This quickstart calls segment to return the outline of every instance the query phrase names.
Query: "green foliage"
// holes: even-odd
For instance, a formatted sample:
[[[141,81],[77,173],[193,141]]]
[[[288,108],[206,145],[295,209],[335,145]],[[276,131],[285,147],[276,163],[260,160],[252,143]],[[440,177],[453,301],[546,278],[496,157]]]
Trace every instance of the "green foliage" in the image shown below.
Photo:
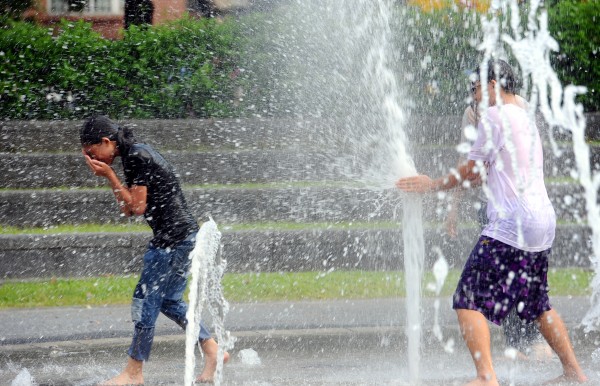
[[[413,111],[417,113],[462,113],[467,92],[467,72],[475,67],[481,59],[475,45],[482,41],[482,32],[479,17],[484,16],[467,10],[421,12],[418,8],[407,7],[402,12],[402,18],[411,28],[411,33],[404,35],[399,34],[398,45],[403,66],[396,72],[405,78],[403,86],[414,99]],[[587,86],[588,92],[579,99],[587,111],[600,111],[600,1],[565,0],[548,4],[549,24],[550,33],[559,43],[561,51],[552,56],[552,64],[563,85],[572,84]],[[522,28],[526,28],[528,5],[525,1],[520,10]],[[499,16],[502,24],[508,23],[509,15]]]
[[[212,19],[192,20],[186,18],[173,23],[151,28],[130,27],[122,40],[106,40],[93,30],[88,23],[62,21],[56,34],[54,30],[20,22],[11,22],[0,30],[0,59],[2,63],[0,74],[0,117],[14,119],[50,119],[81,118],[93,110],[117,117],[155,118],[226,116],[234,111],[231,73],[235,70],[237,54],[234,48],[235,24],[227,21],[220,23]]]
[[[128,304],[131,300],[131,293],[139,278],[131,275],[126,277],[101,277],[82,279],[58,279],[54,278],[46,280],[27,282],[6,282],[0,285],[0,308],[49,307],[118,304]]]
[[[549,27],[551,34],[557,41],[560,47],[560,52],[552,57],[557,73],[563,84],[570,84],[583,85],[587,87],[587,94],[580,97],[580,101],[584,104],[585,110],[600,111],[600,1],[595,0],[585,1],[566,0],[558,2],[548,9],[549,17]]]
[[[336,299],[360,299],[401,297],[405,296],[405,287],[404,272],[356,271],[333,271],[327,272],[253,273],[226,273],[223,278],[222,285],[226,299],[233,302],[282,301]],[[53,279],[38,281],[6,281],[0,285],[0,309],[30,307],[78,306],[93,305],[128,304],[131,300],[131,294],[137,280],[138,276],[109,276],[102,277],[71,279]],[[591,271],[577,268],[551,269],[548,278],[552,296],[588,296],[590,291],[589,286],[593,275]],[[440,295],[446,297],[453,293],[460,275],[459,271],[451,270],[446,279]],[[435,296],[427,284],[436,282],[432,272],[426,272],[423,279],[424,296]]]
[[[412,110],[418,114],[434,113],[439,114],[461,114],[465,107],[465,100],[468,96],[468,75],[479,63],[480,57],[475,45],[481,41],[482,34],[479,16],[476,12],[463,9],[451,11],[446,9],[423,12],[417,7],[407,7],[401,10],[400,16],[409,29],[409,33],[399,34],[397,44],[400,55],[400,61],[397,72],[407,94],[413,101]]]
[[[235,19],[184,19],[165,25],[140,28],[133,26],[124,33],[123,39],[113,41],[102,38],[86,23],[64,21],[55,28],[42,27],[22,22],[8,21],[0,26],[0,119],[79,119],[93,111],[105,113],[117,118],[166,118],[242,116],[247,115],[280,116],[308,113],[323,116],[338,114],[332,100],[345,107],[360,100],[345,80],[361,75],[361,63],[344,63],[345,68],[339,68],[327,42],[313,40],[332,22],[324,15],[321,21],[304,19],[282,7],[267,14],[251,13]],[[467,97],[467,74],[479,63],[480,57],[475,45],[482,41],[480,14],[460,8],[424,12],[418,8],[399,5],[395,8],[392,63],[405,99],[401,104],[415,114],[461,114]],[[600,49],[600,1],[559,1],[549,7],[551,33],[560,44],[561,52],[553,56],[554,65],[563,84],[573,83],[588,87],[588,93],[580,98],[587,110],[600,110],[600,67],[598,58]]]

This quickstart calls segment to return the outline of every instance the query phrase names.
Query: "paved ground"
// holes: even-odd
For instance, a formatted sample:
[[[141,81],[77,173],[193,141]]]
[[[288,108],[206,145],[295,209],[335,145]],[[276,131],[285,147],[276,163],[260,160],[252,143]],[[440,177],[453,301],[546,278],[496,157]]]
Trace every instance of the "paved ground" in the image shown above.
[[[243,304],[232,304],[227,319],[227,327],[237,339],[230,364],[225,367],[222,384],[230,385],[408,385],[406,345],[403,326],[405,315],[403,298],[320,302],[282,302]],[[99,308],[74,308],[13,310],[0,312],[0,385],[92,385],[118,372],[123,365],[132,327],[128,307],[103,307]],[[421,385],[451,385],[464,383],[473,373],[471,361],[458,334],[455,316],[449,305],[449,299],[442,299],[440,322],[445,340],[439,343],[432,335],[433,317],[432,298],[424,301],[424,346],[421,370]],[[168,319],[160,317],[157,329],[157,336],[152,358],[146,366],[147,385],[182,385],[184,369],[184,336]],[[597,337],[584,334],[578,325],[589,304],[588,298],[554,298],[553,303],[569,326],[579,358],[589,375],[599,380],[591,384],[600,385],[600,341]],[[560,373],[560,366],[556,358],[544,362],[530,361],[515,363],[504,357],[502,329],[492,327],[498,373],[504,384],[535,385]],[[249,360],[248,354],[255,354],[261,362]],[[450,338],[456,342],[453,351],[448,349]]]

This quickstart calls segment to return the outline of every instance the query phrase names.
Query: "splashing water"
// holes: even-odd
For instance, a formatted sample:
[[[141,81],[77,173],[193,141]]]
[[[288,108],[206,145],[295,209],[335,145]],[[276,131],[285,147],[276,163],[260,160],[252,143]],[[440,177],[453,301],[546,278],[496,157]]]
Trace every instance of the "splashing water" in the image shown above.
[[[418,382],[420,372],[421,340],[422,331],[421,302],[421,285],[423,273],[423,263],[425,258],[422,219],[422,203],[420,197],[415,196],[406,198],[403,204],[403,224],[404,258],[406,289],[406,307],[407,323],[406,328],[408,340],[408,350],[409,378],[412,383]]]
[[[261,360],[258,354],[254,349],[250,348],[246,349],[243,349],[238,352],[238,357],[243,365],[252,367],[253,366],[260,366],[261,364]]]
[[[403,129],[404,115],[401,107],[398,102],[400,98],[399,91],[395,76],[389,65],[391,47],[389,42],[392,34],[390,25],[391,1],[378,1],[376,5],[371,1],[367,7],[370,11],[365,19],[370,24],[371,34],[375,37],[367,56],[364,78],[374,95],[381,99],[379,103],[375,100],[374,108],[383,118],[383,130],[373,133],[376,137],[367,138],[369,143],[378,143],[369,161],[369,165],[363,178],[384,186],[398,178],[416,174],[414,163],[407,151],[408,139]],[[408,340],[408,366],[410,382],[417,383],[419,379],[420,369],[422,323],[421,310],[421,286],[425,254],[422,218],[422,199],[416,195],[408,195],[402,204],[403,212],[402,222],[404,249],[404,264],[406,288],[406,332]]]
[[[13,386],[33,386],[37,385],[37,384],[32,376],[29,371],[25,368],[19,372],[19,373],[12,381],[10,385]]]
[[[184,385],[194,385],[195,357],[195,347],[198,342],[199,326],[204,305],[206,305],[213,319],[215,331],[219,345],[217,360],[217,367],[213,384],[220,385],[222,378],[223,357],[225,352],[234,343],[228,331],[224,329],[224,319],[229,307],[223,295],[221,281],[227,262],[221,258],[221,234],[212,218],[202,225],[198,233],[195,246],[189,257],[192,261],[191,268],[191,276],[189,298],[189,306],[186,316],[189,324],[186,330],[186,363]]]
[[[354,143],[369,143],[371,147],[369,152],[362,146],[354,146],[370,156],[362,161],[367,164],[360,178],[371,186],[389,187],[398,178],[416,174],[415,165],[407,150],[408,140],[403,128],[405,121],[404,113],[399,103],[401,99],[395,75],[389,63],[393,59],[391,44],[392,30],[391,25],[392,1],[379,0],[375,2],[371,1],[361,1],[357,11],[363,21],[356,29],[360,35],[360,39],[369,38],[369,44],[362,77],[366,92],[370,94],[372,113],[381,118],[379,130],[367,131],[366,135]],[[421,286],[425,254],[422,219],[422,199],[416,195],[409,195],[404,198],[402,223],[404,248],[404,264],[406,288],[406,332],[408,340],[408,361],[409,379],[411,383],[418,383],[420,368],[422,325],[421,308]]]
[[[304,0],[297,2],[299,12],[290,12],[287,29],[295,33],[285,36],[286,44],[292,49],[286,56],[285,66],[290,68],[289,73],[305,76],[289,83],[298,85],[293,95],[298,99],[295,113],[301,116],[313,116],[323,119],[330,119],[334,128],[329,138],[325,132],[323,142],[332,146],[328,150],[337,171],[351,181],[358,181],[370,189],[389,192],[389,199],[406,201],[397,208],[403,207],[402,225],[407,296],[407,332],[409,344],[409,373],[412,381],[418,381],[421,338],[421,278],[423,273],[424,247],[421,198],[415,195],[402,195],[394,188],[394,182],[399,178],[416,174],[416,168],[409,152],[408,137],[404,129],[406,119],[402,103],[408,100],[402,95],[393,67],[399,56],[393,45],[394,32],[400,20],[394,16],[395,0],[358,0],[349,2]],[[403,255],[391,250],[390,254]]]
[[[439,256],[434,265],[432,270],[434,275],[435,281],[433,288],[435,295],[439,297],[449,271],[449,266],[439,247],[434,247],[433,251]],[[432,331],[434,335],[440,343],[444,339],[439,322],[439,312],[440,302],[439,298],[434,301],[434,319]]]

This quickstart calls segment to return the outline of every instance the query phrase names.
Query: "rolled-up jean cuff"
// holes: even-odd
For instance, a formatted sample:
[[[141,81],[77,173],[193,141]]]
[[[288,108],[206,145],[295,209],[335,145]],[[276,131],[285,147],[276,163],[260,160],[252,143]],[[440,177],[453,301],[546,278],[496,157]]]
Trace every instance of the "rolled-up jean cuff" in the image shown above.
[[[141,328],[135,327],[134,334],[131,345],[128,351],[128,355],[132,358],[139,361],[147,361],[149,358],[154,336],[154,327],[150,328]]]
[[[133,322],[136,323],[141,321],[142,317],[142,311],[144,302],[144,298],[135,298],[135,296],[132,300],[131,309],[131,317]]]
[[[200,329],[198,339],[201,342],[205,341],[211,338],[211,335],[207,328],[205,327],[204,323],[201,322],[200,325]]]

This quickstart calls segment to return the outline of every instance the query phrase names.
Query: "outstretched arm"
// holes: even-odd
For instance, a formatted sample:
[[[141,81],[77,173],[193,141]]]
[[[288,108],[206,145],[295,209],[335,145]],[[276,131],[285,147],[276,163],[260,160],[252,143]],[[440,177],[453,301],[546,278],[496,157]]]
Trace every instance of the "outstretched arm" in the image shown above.
[[[103,177],[107,179],[118,202],[121,212],[127,216],[138,215],[144,214],[146,208],[147,196],[147,187],[134,185],[129,188],[123,185],[113,169],[108,164],[91,158],[86,154],[84,154],[85,158],[87,164],[95,175]]]
[[[406,192],[410,192],[423,193],[442,190],[448,190],[458,186],[463,180],[476,181],[479,177],[479,173],[475,161],[469,160],[468,162],[460,166],[457,173],[452,173],[434,180],[425,175],[419,175],[400,179],[396,182],[396,186],[400,189]]]

